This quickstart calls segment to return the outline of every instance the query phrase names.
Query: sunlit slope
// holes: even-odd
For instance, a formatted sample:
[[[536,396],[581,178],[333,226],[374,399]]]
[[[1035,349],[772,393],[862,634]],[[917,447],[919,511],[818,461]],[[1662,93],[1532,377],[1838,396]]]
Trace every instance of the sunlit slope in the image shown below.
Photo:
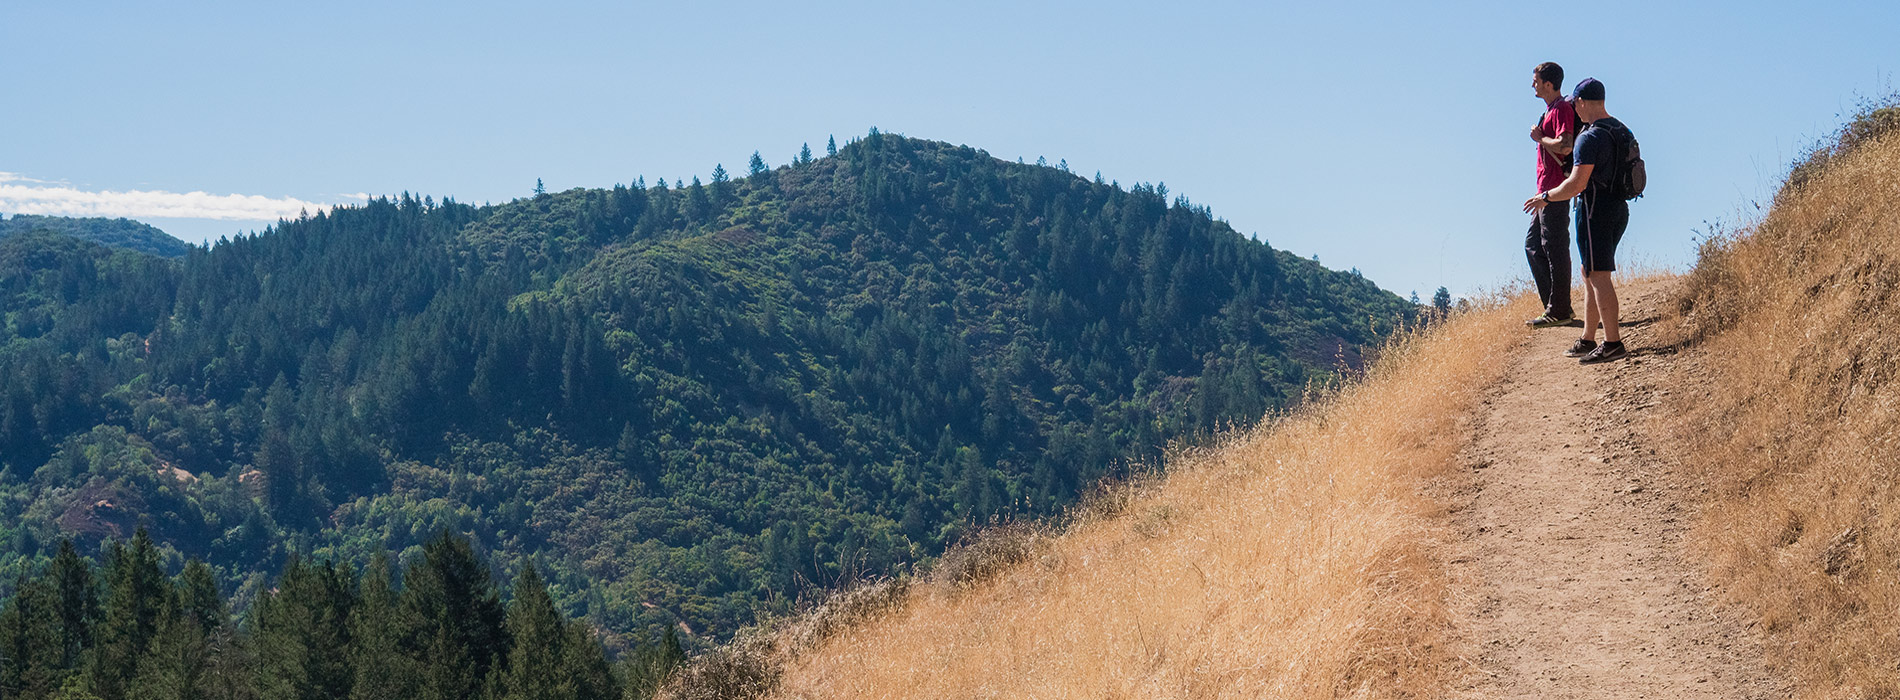
[[[1900,696],[1900,575],[1900,346],[1894,334],[1900,309],[1900,152],[1900,108],[1867,113],[1846,128],[1839,143],[1798,168],[1764,220],[1735,237],[1709,245],[1686,285],[1682,306],[1691,341],[1698,341],[1709,392],[1680,400],[1674,426],[1689,443],[1685,465],[1708,486],[1708,499],[1696,536],[1729,596],[1758,613],[1777,672],[1795,680],[1802,698]]]
[[[1125,697],[1164,698],[1406,696],[1441,688],[1461,663],[1446,648],[1448,588],[1432,543],[1448,536],[1433,500],[1420,490],[1450,469],[1464,432],[1461,424],[1522,334],[1520,320],[1535,311],[1522,299],[1456,317],[1389,349],[1364,379],[1331,400],[1210,449],[1175,455],[1168,476],[1104,517],[1084,518],[1067,532],[1032,545],[1025,559],[969,591],[941,581],[912,587],[897,611],[835,635],[787,661],[777,693],[782,697],[819,698]]]

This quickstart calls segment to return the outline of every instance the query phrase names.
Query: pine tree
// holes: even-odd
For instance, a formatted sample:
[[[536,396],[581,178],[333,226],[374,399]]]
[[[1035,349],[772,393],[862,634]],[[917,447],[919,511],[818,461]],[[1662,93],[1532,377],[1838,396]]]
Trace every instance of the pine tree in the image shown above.
[[[827,157],[836,156],[838,151],[834,136],[828,136],[827,145]]]
[[[179,588],[168,593],[152,645],[140,662],[134,681],[128,690],[128,697],[138,700],[197,700],[206,696],[206,677],[209,665],[206,630],[186,607],[184,583],[181,579]]]
[[[537,178],[536,184],[533,193],[537,198],[546,194],[546,190],[541,178]]]
[[[505,700],[534,700],[540,698],[555,700],[572,700],[577,697],[574,679],[563,673],[564,645],[566,641],[562,620],[532,562],[526,562],[514,586],[514,599],[507,609],[507,626],[511,644],[503,683]]]
[[[756,150],[751,156],[749,162],[749,177],[756,177],[767,172],[768,168],[760,153]]]
[[[127,697],[128,690],[138,674],[138,667],[156,634],[168,590],[167,582],[159,566],[157,550],[147,532],[140,527],[129,547],[114,542],[108,554],[108,589],[90,674],[91,690],[103,700],[120,700]]]
[[[295,395],[285,375],[280,372],[265,393],[264,406],[264,431],[254,458],[255,466],[263,474],[267,501],[276,520],[285,523],[301,521],[306,513],[303,464],[290,439],[290,432],[296,419]]]
[[[402,607],[415,623],[409,646],[419,651],[421,687],[418,696],[423,700],[460,700],[478,695],[491,670],[501,663],[505,645],[504,612],[486,566],[475,555],[467,540],[445,531],[424,545],[423,556],[405,571]]]
[[[208,635],[227,621],[227,614],[213,573],[209,566],[202,561],[194,558],[187,563],[178,582],[182,615],[197,625],[202,633]]]
[[[47,584],[47,577],[30,580],[22,573],[16,580],[14,596],[0,609],[0,698],[32,698],[43,697],[58,687],[64,675],[60,666],[60,653],[58,620],[55,596]]]
[[[813,155],[808,143],[801,144],[801,149],[797,159],[797,162],[800,167],[809,166],[813,161]]]
[[[1439,315],[1443,316],[1449,313],[1452,305],[1452,298],[1449,290],[1445,287],[1441,286],[1433,295],[1433,306]]]
[[[207,664],[204,682],[204,699],[209,700],[252,700],[258,697],[252,683],[252,668],[254,661],[249,644],[233,623],[227,621],[207,636]]]
[[[379,553],[372,559],[360,583],[360,602],[352,612],[350,622],[351,641],[350,660],[356,677],[350,696],[351,700],[407,700],[417,693],[415,662],[402,647],[403,637],[409,626],[391,583],[392,567],[387,553]]]
[[[574,697],[578,700],[614,700],[620,696],[620,690],[605,651],[592,626],[582,619],[566,623],[566,638],[562,646],[561,675],[574,689]]]
[[[101,615],[97,585],[92,566],[80,556],[70,539],[63,539],[46,575],[54,592],[59,624],[60,669],[75,670],[79,668],[83,650],[93,647],[95,628]]]
[[[694,176],[687,192],[687,212],[690,219],[696,224],[703,224],[711,212],[711,205],[706,189],[697,176]]]
[[[727,171],[723,168],[723,164],[716,164],[711,181],[711,199],[714,207],[724,207],[730,202],[731,194],[730,176]]]
[[[332,563],[311,564],[294,555],[287,563],[274,592],[260,596],[251,610],[252,641],[257,653],[257,688],[264,699],[313,700],[320,698],[341,698],[349,696],[354,674],[349,666],[349,639],[347,621],[355,602],[354,578],[346,568],[340,569]]]
[[[210,697],[222,678],[215,678],[213,636],[227,623],[224,606],[210,568],[200,560],[192,559],[187,565],[167,598],[152,645],[141,662],[129,696],[143,700],[193,700]]]

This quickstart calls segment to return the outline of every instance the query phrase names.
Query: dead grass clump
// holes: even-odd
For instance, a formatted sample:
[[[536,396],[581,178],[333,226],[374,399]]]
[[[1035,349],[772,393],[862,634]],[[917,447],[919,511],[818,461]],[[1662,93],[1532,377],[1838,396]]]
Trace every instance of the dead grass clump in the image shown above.
[[[1141,697],[1146,698],[1222,698],[1417,697],[1442,695],[1464,668],[1443,636],[1450,626],[1449,590],[1436,545],[1449,536],[1440,506],[1419,491],[1424,481],[1453,469],[1469,411],[1524,331],[1517,319],[1530,311],[1521,298],[1515,307],[1459,315],[1388,348],[1363,379],[1294,414],[1230,436],[1216,446],[1179,450],[1169,458],[1166,476],[1105,486],[1056,531],[1011,530],[976,539],[879,614],[828,636],[811,650],[784,656],[777,698]]]
[[[836,634],[863,622],[891,612],[902,605],[912,582],[911,578],[882,578],[869,581],[837,593],[778,632],[777,648],[781,654],[798,654],[809,650]]]
[[[691,660],[678,676],[669,683],[662,697],[677,700],[704,698],[761,698],[776,687],[783,659],[808,652],[838,633],[900,609],[915,580],[908,577],[871,579],[832,594],[821,603],[796,616],[770,626],[747,629],[726,646]]]
[[[1864,145],[1876,142],[1891,134],[1900,133],[1900,92],[1881,99],[1864,101],[1855,114],[1832,138],[1817,145],[1808,151],[1792,169],[1783,186],[1782,194],[1796,192],[1825,172],[1829,164],[1851,153]]]
[[[1158,484],[1162,475],[1155,469],[1138,466],[1121,477],[1101,480],[1081,495],[1075,504],[1071,505],[1063,515],[1056,529],[1067,530],[1088,522],[1111,519],[1119,516],[1144,493]],[[1189,447],[1184,444],[1175,444],[1168,449],[1168,453],[1177,455],[1200,448]]]
[[[1048,534],[1045,527],[1034,523],[1022,522],[1008,522],[988,527],[978,531],[947,551],[930,570],[929,581],[953,591],[964,591],[976,587],[1029,557],[1039,543],[1046,542]]]
[[[778,687],[782,671],[770,636],[755,633],[742,635],[726,645],[695,657],[667,682],[658,695],[662,700],[749,700],[765,697]]]
[[[1697,264],[1692,274],[1683,277],[1676,299],[1676,311],[1686,321],[1685,326],[1694,340],[1704,340],[1711,334],[1734,324],[1746,312],[1746,302],[1734,292],[1740,285],[1733,253],[1736,233],[1716,230],[1700,243]]]
[[[1785,189],[1766,218],[1749,230],[1711,244],[1686,282],[1680,305],[1686,326],[1701,341],[1710,394],[1680,400],[1672,420],[1684,443],[1684,466],[1710,488],[1694,537],[1729,595],[1757,612],[1769,632],[1770,659],[1810,698],[1900,696],[1900,636],[1894,633],[1900,610],[1900,461],[1900,345],[1893,336],[1893,320],[1900,317],[1900,144],[1900,110],[1891,103],[1843,131],[1842,142]]]

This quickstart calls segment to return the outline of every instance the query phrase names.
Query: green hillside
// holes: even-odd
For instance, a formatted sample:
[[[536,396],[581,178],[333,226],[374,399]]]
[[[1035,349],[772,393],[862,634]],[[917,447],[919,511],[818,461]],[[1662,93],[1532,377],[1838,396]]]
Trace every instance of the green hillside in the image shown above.
[[[1099,479],[1155,457],[1167,442],[1258,420],[1392,330],[1413,307],[1365,280],[1254,242],[1161,186],[1118,187],[1051,168],[998,161],[979,150],[873,132],[833,156],[712,180],[550,193],[487,208],[409,196],[324,212],[168,260],[41,233],[0,238],[0,582],[40,565],[69,536],[89,555],[147,525],[170,572],[190,556],[208,560],[238,607],[259,595],[291,553],[363,565],[385,550],[410,563],[439,531],[462,533],[509,581],[525,556],[537,561],[557,604],[610,632],[620,647],[684,622],[690,646],[720,638],[815,587],[926,561],[977,522],[1051,514]]]
[[[122,218],[79,218],[17,214],[0,220],[0,238],[36,231],[51,231],[113,247],[128,249],[168,258],[184,257],[190,245],[157,228],[140,222]]]

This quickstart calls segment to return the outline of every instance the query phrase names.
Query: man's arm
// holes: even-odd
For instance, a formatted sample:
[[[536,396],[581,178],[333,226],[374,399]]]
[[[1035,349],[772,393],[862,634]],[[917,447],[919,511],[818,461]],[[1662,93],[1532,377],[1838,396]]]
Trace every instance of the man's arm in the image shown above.
[[[1542,208],[1553,202],[1566,201],[1580,194],[1587,186],[1590,174],[1595,169],[1593,164],[1581,164],[1573,167],[1564,181],[1557,187],[1547,192],[1547,197],[1535,196],[1526,201],[1522,210],[1528,212]]]
[[[1546,136],[1537,139],[1545,150],[1557,156],[1565,156],[1572,153],[1574,146],[1574,134],[1567,131],[1554,138]]]

